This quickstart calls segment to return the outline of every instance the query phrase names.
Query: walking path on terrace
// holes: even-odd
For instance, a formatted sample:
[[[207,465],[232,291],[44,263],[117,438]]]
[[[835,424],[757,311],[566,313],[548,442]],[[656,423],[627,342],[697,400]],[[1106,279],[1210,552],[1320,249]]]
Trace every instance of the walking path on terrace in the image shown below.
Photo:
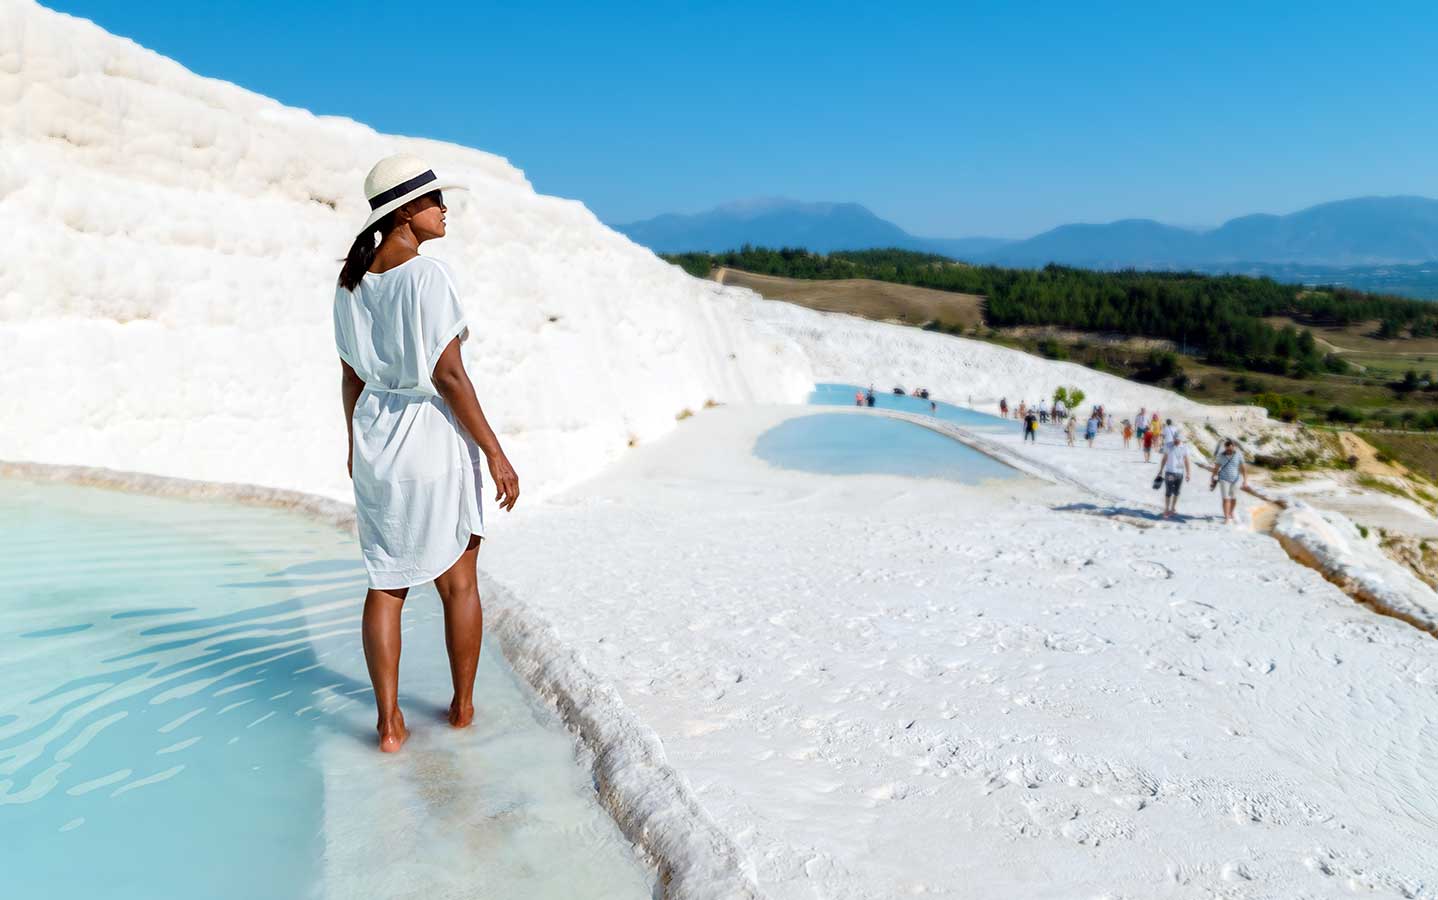
[[[691,780],[705,808],[750,856],[763,894],[773,898],[1296,897],[1358,892],[1411,897],[1438,897],[1438,794],[1430,786],[1432,751],[1438,744],[1438,662],[1432,637],[1361,608],[1262,534],[1204,519],[1162,523],[1140,454],[1043,445],[1019,452],[1095,480],[1102,494],[1028,478],[974,484],[883,476],[823,476],[773,468],[750,454],[756,436],[809,408],[709,409],[594,479],[511,521],[481,560],[487,572],[537,609],[662,739],[671,762]],[[1215,517],[1219,504],[1197,472],[1180,509]]]

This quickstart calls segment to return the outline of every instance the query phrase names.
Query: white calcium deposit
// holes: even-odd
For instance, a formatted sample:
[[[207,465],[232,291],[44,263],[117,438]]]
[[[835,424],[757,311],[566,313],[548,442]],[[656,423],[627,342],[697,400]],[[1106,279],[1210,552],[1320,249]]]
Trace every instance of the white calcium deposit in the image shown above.
[[[1153,465],[1106,432],[1092,447],[1067,447],[1058,429],[1043,427],[1038,446],[1020,444],[1017,432],[981,438],[1043,477],[970,486],[936,479],[815,475],[773,468],[751,455],[757,435],[805,410],[754,407],[708,410],[594,479],[524,513],[485,563],[660,735],[670,762],[688,777],[705,809],[753,861],[760,890],[771,900],[941,898],[1154,898],[1438,897],[1438,795],[1430,784],[1438,693],[1433,637],[1357,604],[1316,571],[1292,562],[1274,538],[1220,521],[1218,499],[1200,470],[1182,494],[1179,521],[1160,520]],[[1239,509],[1245,519],[1256,501],[1245,494]]]
[[[1199,476],[1182,497],[1183,522],[1158,521],[1152,467],[1108,433],[1093,447],[1068,448],[1052,427],[1026,447],[1014,433],[967,438],[1035,476],[982,486],[888,476],[824,476],[774,469],[751,455],[756,436],[800,411],[756,404],[800,401],[816,379],[928,388],[952,403],[1033,402],[1071,384],[1121,417],[1145,407],[1223,431],[1262,419],[1259,410],[1202,407],[1160,390],[973,341],[802,310],[691,278],[601,225],[580,203],[540,196],[504,159],[453,145],[382,135],[351,121],[315,116],[190,72],[127,41],[24,0],[0,0],[0,318],[10,387],[0,420],[0,459],[96,466],[349,497],[330,309],[337,263],[366,212],[359,186],[372,161],[399,150],[417,153],[473,189],[450,210],[450,237],[431,246],[457,271],[472,329],[465,363],[522,477],[549,500],[524,502],[482,554],[487,576],[505,588],[496,628],[524,674],[587,741],[604,801],[688,897],[850,898],[1438,896],[1438,794],[1432,787],[1438,678],[1430,635],[1361,607],[1262,533],[1216,523],[1218,499]],[[1342,579],[1372,587],[1392,571],[1339,521],[1297,511],[1279,523]]]
[[[999,400],[1006,397],[1012,410],[1022,401],[1032,405],[1052,398],[1056,387],[1077,387],[1085,393],[1084,407],[1101,403],[1118,418],[1134,416],[1141,407],[1190,422],[1260,423],[1266,419],[1266,411],[1254,406],[1210,406],[1196,403],[1172,392],[1123,379],[1072,363],[1051,361],[994,344],[833,313],[820,312],[784,303],[759,304],[755,314],[765,325],[799,343],[810,360],[817,380],[873,386],[884,392],[898,385],[910,391],[923,387],[950,403],[979,407],[996,414]]]
[[[464,356],[481,398],[526,486],[539,491],[589,475],[628,447],[672,429],[676,415],[707,403],[802,399],[812,381],[805,362],[787,342],[756,331],[745,318],[751,302],[741,293],[693,279],[605,227],[578,202],[537,195],[519,171],[497,156],[448,144],[384,135],[351,121],[314,115],[205,77],[87,22],[51,12],[27,0],[0,1],[0,317],[10,390],[0,429],[0,459],[95,465],[214,481],[239,481],[348,498],[343,424],[330,312],[338,263],[368,211],[360,188],[369,166],[388,153],[410,151],[471,188],[450,210],[449,236],[425,247],[456,271],[472,332]]]

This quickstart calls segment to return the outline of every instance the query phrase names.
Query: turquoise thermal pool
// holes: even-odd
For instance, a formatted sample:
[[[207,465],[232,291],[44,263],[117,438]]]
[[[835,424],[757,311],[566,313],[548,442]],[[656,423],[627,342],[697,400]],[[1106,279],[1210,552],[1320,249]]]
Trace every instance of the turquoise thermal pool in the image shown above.
[[[654,879],[602,808],[563,725],[516,680],[493,643],[486,641],[476,694],[476,725],[461,733],[441,721],[450,693],[438,599],[430,589],[412,591],[406,606],[401,698],[413,736],[403,752],[388,758],[375,750],[373,703],[358,636],[365,581],[353,539],[289,513],[224,504],[137,496],[96,489],[0,480],[0,647],[0,842],[5,896],[53,898],[256,898],[438,896],[649,898]]]
[[[754,455],[774,466],[828,475],[882,474],[918,478],[938,478],[974,484],[989,480],[1021,477],[1018,471],[949,437],[910,422],[882,416],[841,413],[818,413],[789,419],[761,434],[755,444]]]
[[[1017,422],[935,400],[936,409],[930,410],[930,401],[908,395],[897,395],[876,388],[876,407],[929,416],[976,430],[1004,430],[1017,429]],[[809,402],[814,405],[841,406],[854,406],[855,393],[865,390],[859,386],[833,383],[820,383],[810,396]]]

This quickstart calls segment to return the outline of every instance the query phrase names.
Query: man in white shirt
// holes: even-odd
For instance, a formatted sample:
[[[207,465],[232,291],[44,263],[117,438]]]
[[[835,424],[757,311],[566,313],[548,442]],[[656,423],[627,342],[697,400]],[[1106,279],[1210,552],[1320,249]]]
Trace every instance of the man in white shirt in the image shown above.
[[[1167,419],[1160,435],[1162,450],[1166,452],[1178,441],[1179,429],[1174,424],[1172,419]]]
[[[1160,468],[1165,490],[1165,503],[1164,518],[1172,518],[1176,513],[1176,507],[1181,489],[1184,482],[1191,480],[1191,466],[1187,446],[1176,432],[1171,443],[1164,451],[1160,464]]]

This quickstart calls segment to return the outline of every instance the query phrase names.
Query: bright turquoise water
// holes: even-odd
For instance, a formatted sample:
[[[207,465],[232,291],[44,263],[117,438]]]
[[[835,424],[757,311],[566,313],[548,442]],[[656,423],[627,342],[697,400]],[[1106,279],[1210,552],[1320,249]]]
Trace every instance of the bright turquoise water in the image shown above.
[[[894,394],[876,389],[876,407],[926,415],[978,430],[1007,430],[1016,427],[1014,423],[995,416],[982,413],[935,400],[937,410],[930,412],[930,401],[908,396]],[[854,385],[824,383],[818,384],[808,400],[812,405],[823,405],[854,406],[855,393],[864,390]]]
[[[881,474],[923,478],[940,478],[973,484],[988,480],[1018,477],[1019,472],[953,439],[913,423],[887,417],[856,414],[822,413],[791,418],[761,434],[753,451],[759,458],[779,467],[832,475]]]
[[[290,898],[328,896],[458,895],[546,897],[649,897],[652,880],[601,808],[560,724],[516,682],[494,645],[487,643],[479,670],[476,726],[458,733],[439,720],[450,696],[438,601],[431,591],[413,591],[406,607],[401,700],[414,735],[402,754],[386,758],[374,750],[374,712],[357,633],[365,581],[354,540],[284,512],[146,497],[91,489],[0,480],[0,769],[0,894],[17,898]]]

